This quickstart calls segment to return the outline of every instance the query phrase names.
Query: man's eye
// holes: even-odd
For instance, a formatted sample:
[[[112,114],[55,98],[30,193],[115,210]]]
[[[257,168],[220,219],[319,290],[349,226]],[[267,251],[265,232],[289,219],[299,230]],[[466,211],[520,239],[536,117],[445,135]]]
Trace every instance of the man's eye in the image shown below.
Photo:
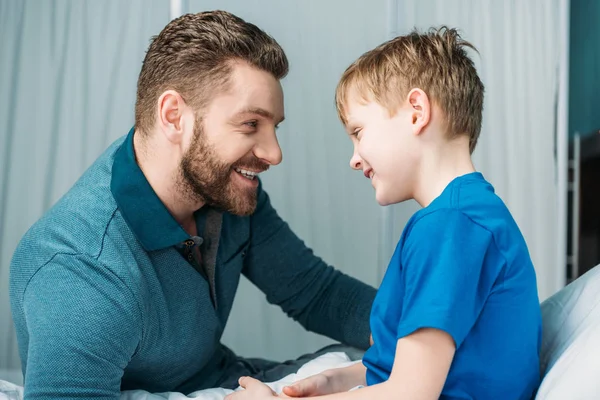
[[[256,128],[258,124],[258,121],[247,121],[249,122],[245,122],[244,125],[246,125],[252,128]]]

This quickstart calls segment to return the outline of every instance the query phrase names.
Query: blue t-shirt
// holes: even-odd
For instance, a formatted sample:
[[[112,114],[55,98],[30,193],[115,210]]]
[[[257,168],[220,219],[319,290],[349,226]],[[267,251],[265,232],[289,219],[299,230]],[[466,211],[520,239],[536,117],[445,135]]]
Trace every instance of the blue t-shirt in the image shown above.
[[[374,302],[371,315],[371,326],[374,344],[365,355],[363,362],[367,368],[367,383],[371,385],[387,381],[391,372],[398,340],[422,328],[435,328],[446,332],[454,339],[456,350],[440,399],[530,400],[539,385],[539,352],[541,341],[541,314],[534,270],[524,238],[506,206],[479,172],[455,178],[429,206],[415,213],[406,225]]]

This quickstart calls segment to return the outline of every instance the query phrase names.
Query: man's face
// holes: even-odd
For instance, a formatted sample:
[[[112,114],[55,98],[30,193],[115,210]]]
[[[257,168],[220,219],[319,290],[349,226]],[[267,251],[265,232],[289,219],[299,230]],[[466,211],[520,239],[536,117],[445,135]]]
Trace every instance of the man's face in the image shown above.
[[[242,63],[235,63],[228,90],[218,93],[203,111],[203,115],[196,115],[193,131],[188,147],[183,156],[179,167],[178,189],[189,198],[206,203],[237,215],[250,215],[255,211],[257,200],[258,174],[281,162],[282,154],[277,139],[275,129],[284,117],[283,93],[279,81],[270,74]]]

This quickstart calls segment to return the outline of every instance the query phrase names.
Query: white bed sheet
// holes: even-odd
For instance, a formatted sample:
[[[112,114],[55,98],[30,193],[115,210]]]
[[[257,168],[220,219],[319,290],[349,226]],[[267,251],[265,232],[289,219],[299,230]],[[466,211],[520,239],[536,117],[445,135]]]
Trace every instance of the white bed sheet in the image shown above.
[[[350,361],[347,355],[342,352],[331,352],[323,355],[309,362],[300,368],[296,374],[291,374],[276,382],[267,383],[275,392],[280,393],[284,386],[331,368],[341,368],[361,361]],[[191,393],[187,396],[181,393],[174,392],[158,393],[151,393],[141,390],[125,391],[121,393],[121,400],[162,400],[166,399],[171,400],[196,399],[203,400],[222,400],[228,394],[234,391],[221,388],[212,388]],[[23,396],[23,388],[17,384],[6,381],[0,380],[0,400],[22,400]]]

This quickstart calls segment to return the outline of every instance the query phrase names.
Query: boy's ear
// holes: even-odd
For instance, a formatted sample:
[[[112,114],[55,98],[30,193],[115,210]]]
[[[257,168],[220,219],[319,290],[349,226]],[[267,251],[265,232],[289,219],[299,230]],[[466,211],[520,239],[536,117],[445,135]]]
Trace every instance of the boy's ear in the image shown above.
[[[418,88],[414,88],[408,94],[407,98],[410,109],[411,124],[413,128],[413,133],[418,136],[429,123],[431,112],[431,106],[427,94],[422,90]]]

